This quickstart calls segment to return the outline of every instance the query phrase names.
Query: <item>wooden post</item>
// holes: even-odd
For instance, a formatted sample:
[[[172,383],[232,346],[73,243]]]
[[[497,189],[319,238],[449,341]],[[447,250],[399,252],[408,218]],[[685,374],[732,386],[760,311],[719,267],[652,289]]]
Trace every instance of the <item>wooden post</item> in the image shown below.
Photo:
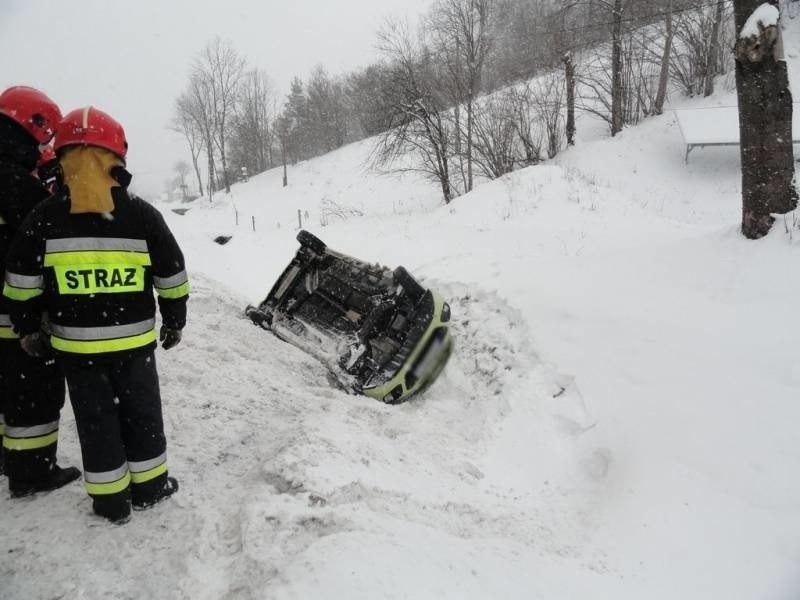
[[[252,228],[254,232],[256,231],[255,216],[252,216]]]
[[[239,222],[238,210],[236,208],[235,210],[235,225],[238,226]]]
[[[302,229],[302,217],[301,210],[299,209],[297,210],[298,218],[298,229]]]

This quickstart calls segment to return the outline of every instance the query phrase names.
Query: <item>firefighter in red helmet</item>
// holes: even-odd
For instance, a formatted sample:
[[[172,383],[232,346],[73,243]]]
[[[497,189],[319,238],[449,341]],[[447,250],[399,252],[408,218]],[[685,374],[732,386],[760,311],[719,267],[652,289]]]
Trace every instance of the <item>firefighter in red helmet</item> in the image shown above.
[[[0,456],[0,472],[8,474],[11,496],[18,497],[60,487],[78,478],[80,473],[75,467],[61,468],[56,464],[56,455],[60,412],[65,400],[64,379],[51,356],[32,357],[22,350],[18,333],[12,326],[10,315],[11,302],[5,298],[0,298],[0,437],[3,441]],[[39,146],[49,142],[61,117],[60,111],[56,104],[43,93],[30,87],[15,86],[0,93],[0,251],[4,266],[12,239],[28,213],[49,194],[32,173],[40,156]],[[32,280],[19,281],[22,296]],[[36,332],[43,326],[41,320],[32,326]]]
[[[82,450],[85,483],[96,513],[114,522],[127,522],[131,509],[146,508],[178,491],[177,480],[168,476],[166,446],[154,350],[157,342],[154,288],[157,293],[162,322],[160,337],[164,350],[179,344],[185,321],[189,285],[181,250],[158,210],[127,191],[131,177],[124,167],[128,144],[122,126],[109,115],[91,106],[68,113],[58,125],[54,148],[61,164],[62,183],[55,194],[35,208],[23,225],[26,235],[15,238],[9,255],[4,294],[14,301],[10,317],[22,336],[35,336],[42,309],[51,315],[49,340],[66,377]],[[34,283],[23,296],[15,281]],[[30,339],[30,350],[35,353],[40,340]]]

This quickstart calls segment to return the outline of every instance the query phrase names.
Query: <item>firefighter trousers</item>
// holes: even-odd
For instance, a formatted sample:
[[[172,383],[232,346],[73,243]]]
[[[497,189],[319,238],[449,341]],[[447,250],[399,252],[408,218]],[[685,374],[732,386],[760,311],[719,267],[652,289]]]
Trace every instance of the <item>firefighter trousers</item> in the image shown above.
[[[77,426],[82,453],[86,489],[94,501],[95,511],[106,516],[124,514],[131,501],[135,505],[145,505],[157,500],[167,480],[166,441],[164,432],[159,384],[154,351],[121,359],[100,359],[89,364],[64,361],[63,365]]]
[[[21,349],[18,340],[3,341],[0,353],[0,429],[6,474],[10,479],[32,483],[46,479],[56,466],[56,458],[60,413],[65,401],[65,391],[64,376],[53,358],[48,359],[31,357]]]

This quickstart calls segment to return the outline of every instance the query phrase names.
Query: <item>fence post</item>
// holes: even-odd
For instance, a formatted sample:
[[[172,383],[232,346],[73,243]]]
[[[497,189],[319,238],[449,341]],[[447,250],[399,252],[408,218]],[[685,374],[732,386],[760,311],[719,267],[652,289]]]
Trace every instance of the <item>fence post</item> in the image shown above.
[[[297,210],[298,218],[298,229],[302,229],[302,214],[300,209]]]
[[[239,222],[239,220],[238,209],[235,209],[235,225],[238,226]]]
[[[256,231],[255,216],[252,216],[252,228],[254,232]]]

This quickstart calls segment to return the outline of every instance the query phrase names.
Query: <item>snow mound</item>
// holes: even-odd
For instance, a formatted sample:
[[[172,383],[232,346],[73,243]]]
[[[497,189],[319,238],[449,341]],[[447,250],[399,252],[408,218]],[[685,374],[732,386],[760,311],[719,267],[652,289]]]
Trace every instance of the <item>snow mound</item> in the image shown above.
[[[181,491],[168,502],[137,514],[126,527],[110,527],[94,515],[80,484],[25,502],[0,501],[5,527],[4,538],[15,559],[0,566],[5,597],[47,597],[92,598],[96,590],[113,588],[119,597],[203,598],[274,597],[329,596],[330,589],[346,589],[351,571],[368,578],[414,578],[417,568],[438,580],[449,574],[435,561],[435,549],[445,543],[463,548],[461,570],[468,574],[473,554],[486,552],[481,540],[508,538],[542,556],[572,554],[578,559],[587,499],[602,490],[602,469],[587,470],[586,461],[594,458],[581,439],[591,427],[579,393],[569,378],[558,375],[536,357],[524,319],[497,296],[463,284],[435,284],[451,301],[456,349],[445,372],[427,393],[404,405],[392,407],[329,387],[323,365],[251,324],[240,312],[244,302],[203,277],[194,276],[190,310],[192,319],[180,348],[159,355],[171,471],[181,481]],[[69,413],[65,410],[61,453],[63,463],[77,464],[79,454]],[[60,546],[55,576],[42,581],[40,558]],[[33,501],[56,526],[36,528],[29,519]],[[365,571],[359,559],[368,556],[383,567]],[[402,565],[391,564],[392,554],[417,557]],[[359,548],[344,558],[330,546]],[[311,578],[298,575],[313,562]]]

